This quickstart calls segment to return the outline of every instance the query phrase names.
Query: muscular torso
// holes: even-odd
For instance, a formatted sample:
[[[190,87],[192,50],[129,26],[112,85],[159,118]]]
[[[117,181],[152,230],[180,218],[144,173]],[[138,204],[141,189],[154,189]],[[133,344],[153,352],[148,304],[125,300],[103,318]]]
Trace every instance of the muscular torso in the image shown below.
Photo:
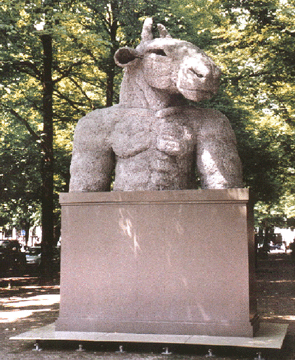
[[[117,105],[112,107],[94,111],[80,120],[75,132],[73,153],[71,165],[71,174],[70,191],[107,191],[111,189],[113,171],[115,170],[115,180],[113,184],[113,190],[129,191],[138,190],[164,190],[191,189],[195,188],[195,176],[197,171],[201,181],[202,188],[218,189],[243,186],[242,179],[241,163],[236,148],[236,140],[228,119],[218,111],[187,106],[181,107],[171,107],[156,111],[150,109],[136,108],[127,108]]]
[[[139,110],[137,114],[133,113],[123,112],[120,121],[117,122],[111,136],[111,146],[116,156],[115,175],[114,190],[158,190],[187,189],[194,188],[194,174],[195,152],[195,131],[186,113],[178,113],[171,108],[163,112],[156,112],[149,110],[145,111]]]

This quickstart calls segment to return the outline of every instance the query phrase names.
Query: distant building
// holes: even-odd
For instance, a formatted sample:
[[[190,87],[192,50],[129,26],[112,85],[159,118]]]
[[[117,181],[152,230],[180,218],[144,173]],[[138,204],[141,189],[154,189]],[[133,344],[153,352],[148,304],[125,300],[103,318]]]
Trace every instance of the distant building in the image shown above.
[[[295,229],[288,228],[288,229],[275,228],[274,231],[275,234],[281,234],[282,238],[282,242],[286,244],[286,246],[289,246],[290,242],[291,244],[295,238]]]
[[[36,226],[38,227],[32,227],[29,232],[28,241],[26,245],[26,235],[25,230],[18,230],[14,228],[7,230],[0,228],[0,240],[18,240],[20,244],[24,247],[25,246],[29,246],[29,247],[38,245],[41,243],[42,235],[42,230],[40,226]]]

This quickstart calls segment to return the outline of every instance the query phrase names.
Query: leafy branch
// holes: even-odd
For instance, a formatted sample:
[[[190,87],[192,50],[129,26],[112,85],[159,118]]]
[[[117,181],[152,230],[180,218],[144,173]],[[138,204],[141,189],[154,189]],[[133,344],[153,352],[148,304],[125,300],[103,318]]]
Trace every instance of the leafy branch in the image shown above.
[[[40,142],[41,138],[33,129],[27,120],[25,119],[17,112],[9,106],[1,102],[0,105],[9,112],[26,127],[29,133],[30,133],[34,140]]]
[[[15,68],[15,69],[34,77],[39,80],[42,81],[42,74],[39,70],[35,64],[29,61],[13,61],[10,65]],[[30,71],[27,70],[29,69],[33,70],[33,75]]]
[[[59,82],[63,79],[68,77],[71,74],[74,67],[79,66],[82,64],[82,61],[78,61],[78,62],[71,64],[66,70],[62,70],[58,68],[56,70],[61,74],[63,74],[59,77],[57,78],[52,82],[55,84]]]

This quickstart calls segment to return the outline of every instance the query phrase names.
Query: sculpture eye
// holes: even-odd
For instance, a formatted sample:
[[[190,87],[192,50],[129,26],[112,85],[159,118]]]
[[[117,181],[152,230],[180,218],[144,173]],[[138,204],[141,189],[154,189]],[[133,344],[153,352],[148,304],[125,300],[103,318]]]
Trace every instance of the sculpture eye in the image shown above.
[[[160,49],[154,49],[150,50],[150,52],[151,53],[162,56],[167,56],[164,50]]]

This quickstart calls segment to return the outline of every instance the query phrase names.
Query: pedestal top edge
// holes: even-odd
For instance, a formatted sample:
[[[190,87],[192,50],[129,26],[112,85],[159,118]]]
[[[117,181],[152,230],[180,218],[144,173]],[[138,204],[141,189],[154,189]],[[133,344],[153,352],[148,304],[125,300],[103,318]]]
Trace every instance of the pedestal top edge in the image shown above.
[[[212,202],[248,202],[250,197],[250,191],[246,188],[234,188],[230,189],[182,190],[143,191],[128,191],[124,192],[120,191],[102,192],[78,192],[60,193],[60,201],[61,205],[64,205],[72,203],[97,203],[138,202],[140,203],[145,202],[149,203],[158,202]]]

